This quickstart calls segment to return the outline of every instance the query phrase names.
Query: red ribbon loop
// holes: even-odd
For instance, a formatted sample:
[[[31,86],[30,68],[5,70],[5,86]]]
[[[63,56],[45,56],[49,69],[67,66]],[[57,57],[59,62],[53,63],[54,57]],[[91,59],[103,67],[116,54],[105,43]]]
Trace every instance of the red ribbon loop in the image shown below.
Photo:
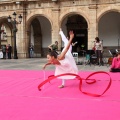
[[[41,90],[41,87],[48,82],[49,82],[54,79],[61,76],[67,76],[65,75],[75,76],[77,80],[78,79],[80,81],[79,84],[79,90],[83,93],[90,96],[99,97],[103,95],[110,87],[112,82],[112,80],[110,76],[107,72],[102,71],[98,71],[98,72],[91,73],[86,79],[80,77],[79,75],[70,73],[62,74],[56,76],[52,75],[47,78],[49,79],[47,79],[38,85],[38,89]],[[85,80],[87,84],[92,84],[96,82],[96,80],[94,79],[90,79],[90,77],[96,74],[100,74],[98,73],[103,73],[108,75],[109,77],[109,82],[105,90],[100,94],[96,94],[82,91],[82,81]]]

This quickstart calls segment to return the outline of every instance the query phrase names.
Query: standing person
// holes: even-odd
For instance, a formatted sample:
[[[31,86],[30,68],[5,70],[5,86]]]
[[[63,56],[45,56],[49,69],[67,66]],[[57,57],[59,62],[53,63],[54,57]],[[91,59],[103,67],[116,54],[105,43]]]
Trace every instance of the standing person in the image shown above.
[[[80,55],[80,51],[81,51],[79,44],[77,47],[77,51],[78,55]]]
[[[9,43],[6,47],[7,58],[10,59],[11,59],[11,56],[12,48]]]
[[[77,46],[75,45],[79,42],[75,41],[77,42],[72,43],[72,52],[76,52],[77,50]]]
[[[110,72],[120,72],[120,52],[118,52],[117,55],[117,57],[114,57],[112,61],[112,66],[111,64]]]
[[[1,48],[0,51],[0,58],[3,58],[3,53]]]
[[[3,57],[3,59],[6,59],[6,46],[4,44],[2,47]]]
[[[99,66],[99,64],[103,65],[102,54],[103,50],[103,46],[101,41],[100,41],[99,37],[96,37],[95,39],[94,46],[97,59],[97,63]]]
[[[73,31],[70,31],[69,33],[70,37],[69,42],[63,33],[64,32],[60,31],[60,34],[65,45],[65,46],[62,51],[60,55],[58,55],[53,51],[52,51],[47,54],[47,57],[48,63],[45,64],[43,68],[44,69],[45,69],[47,65],[51,65],[52,64],[56,66],[55,72],[55,76],[58,75],[68,73],[78,74],[78,69],[76,65],[75,61],[71,53],[70,48],[70,47],[72,40],[74,37]],[[62,76],[58,78],[62,79],[62,85],[58,87],[60,88],[64,88],[65,84],[65,79],[73,79],[76,77],[74,76],[70,76],[66,75],[68,76]]]
[[[8,59],[11,59],[12,48],[10,44],[8,44]]]
[[[34,47],[32,43],[31,44],[29,48],[30,58],[33,58],[34,56]]]
[[[48,46],[49,50],[52,51],[52,50],[57,51],[58,49],[58,41],[55,41],[55,43]]]

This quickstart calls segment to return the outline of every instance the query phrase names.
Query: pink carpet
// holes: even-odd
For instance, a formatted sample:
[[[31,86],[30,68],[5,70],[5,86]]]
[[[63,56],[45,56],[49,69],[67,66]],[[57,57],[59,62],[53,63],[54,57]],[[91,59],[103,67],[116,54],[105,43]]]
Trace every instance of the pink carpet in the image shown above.
[[[57,79],[54,80],[49,83],[45,84],[41,91],[38,91],[38,86],[44,79],[44,73],[43,71],[13,70],[0,70],[0,120],[120,120],[120,73],[109,73],[112,79],[112,84],[110,88],[103,96],[99,97],[94,97],[88,96],[84,94],[79,91],[79,81],[77,80],[67,80],[66,83],[66,87],[62,89],[57,88],[61,84],[61,80]],[[106,75],[102,74],[98,74],[91,77],[97,79],[97,82],[95,84],[89,85],[84,82],[83,83],[82,89],[85,91],[95,93],[101,93],[106,87],[109,81],[109,77]],[[79,72],[79,74],[82,78],[86,78],[91,72],[87,72],[81,71],[83,72]],[[54,73],[54,71],[45,71],[45,76],[46,78]]]

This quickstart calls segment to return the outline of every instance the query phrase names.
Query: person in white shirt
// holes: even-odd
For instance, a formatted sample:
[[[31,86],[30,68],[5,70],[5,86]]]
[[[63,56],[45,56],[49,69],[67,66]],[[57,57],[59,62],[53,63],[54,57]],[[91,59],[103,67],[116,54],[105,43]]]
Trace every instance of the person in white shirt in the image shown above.
[[[99,64],[103,65],[102,55],[103,49],[102,41],[100,41],[99,37],[96,37],[95,40],[94,44],[96,56],[97,58],[97,62],[98,66]]]

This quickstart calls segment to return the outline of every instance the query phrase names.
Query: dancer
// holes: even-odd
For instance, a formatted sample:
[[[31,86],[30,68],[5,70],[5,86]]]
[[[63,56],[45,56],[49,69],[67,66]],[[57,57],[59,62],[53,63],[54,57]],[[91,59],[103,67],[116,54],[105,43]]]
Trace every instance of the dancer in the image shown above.
[[[45,64],[43,68],[44,69],[45,69],[47,65],[51,65],[52,64],[56,66],[55,72],[55,76],[58,75],[68,73],[78,74],[78,69],[76,65],[75,61],[71,53],[71,46],[70,48],[73,37],[74,39],[74,35],[73,31],[71,31],[69,32],[70,38],[69,40],[66,38],[61,29],[60,31],[59,35],[60,34],[62,39],[64,43],[64,47],[60,55],[58,55],[53,51],[49,52],[47,55],[47,57],[48,63]],[[65,79],[74,79],[75,77],[76,76],[72,76],[66,75],[68,76],[62,76],[58,78],[62,79],[62,85],[58,87],[60,88],[64,88],[65,84]]]
[[[112,61],[112,66],[111,64],[110,72],[120,72],[120,52],[118,52],[117,55],[117,57],[114,57]]]

